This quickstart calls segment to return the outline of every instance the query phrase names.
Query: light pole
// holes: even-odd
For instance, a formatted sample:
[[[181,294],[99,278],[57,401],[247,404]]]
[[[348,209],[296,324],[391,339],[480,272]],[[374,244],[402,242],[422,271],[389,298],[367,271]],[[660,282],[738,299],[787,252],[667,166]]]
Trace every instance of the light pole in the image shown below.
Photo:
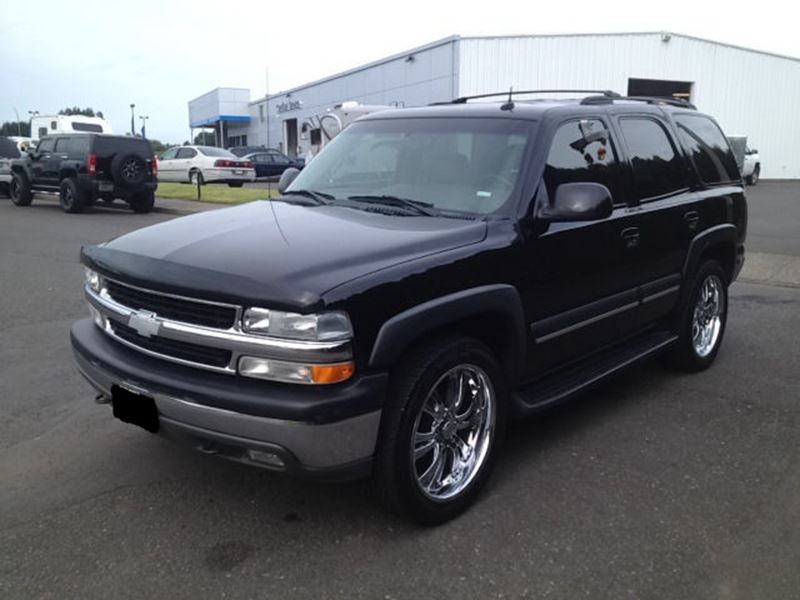
[[[142,126],[141,131],[143,139],[144,138],[146,138],[146,120],[149,119],[149,116],[144,116],[140,115],[140,117],[139,117],[142,122]]]
[[[135,123],[134,112],[135,104],[131,102],[130,106],[131,112],[131,135],[135,137]]]
[[[20,128],[20,121],[19,114],[16,108],[14,106],[14,111],[16,116],[17,124],[17,135],[21,137]]]

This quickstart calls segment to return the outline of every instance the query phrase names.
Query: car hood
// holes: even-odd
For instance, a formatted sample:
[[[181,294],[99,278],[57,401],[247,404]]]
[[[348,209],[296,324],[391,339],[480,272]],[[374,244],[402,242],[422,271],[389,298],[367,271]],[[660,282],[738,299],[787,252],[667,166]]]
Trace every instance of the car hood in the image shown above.
[[[407,261],[481,241],[486,236],[486,222],[438,217],[397,216],[337,206],[301,206],[278,201],[258,201],[235,207],[204,212],[144,228],[98,246],[84,247],[82,261],[111,277],[115,276],[132,284],[172,293],[198,296],[213,300],[259,303],[286,309],[308,309],[318,305],[326,291],[367,274]]]

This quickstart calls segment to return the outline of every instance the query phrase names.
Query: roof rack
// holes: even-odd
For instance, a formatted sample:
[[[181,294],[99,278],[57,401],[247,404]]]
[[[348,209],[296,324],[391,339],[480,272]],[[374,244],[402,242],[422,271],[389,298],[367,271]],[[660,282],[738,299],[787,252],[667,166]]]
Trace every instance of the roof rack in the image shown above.
[[[432,103],[431,105],[460,104],[464,104],[471,100],[496,97],[506,97],[510,100],[512,96],[524,94],[543,94],[564,93],[587,94],[600,94],[604,98],[613,99],[622,97],[618,93],[608,90],[578,89],[556,89],[534,90],[521,90],[517,91],[512,89],[508,91],[459,97],[449,101]]]
[[[654,105],[667,105],[696,110],[696,106],[683,98],[675,98],[643,96],[620,96],[610,97],[606,95],[599,96],[588,96],[580,101],[582,105],[598,104],[610,104],[617,100],[630,101],[636,101]]]

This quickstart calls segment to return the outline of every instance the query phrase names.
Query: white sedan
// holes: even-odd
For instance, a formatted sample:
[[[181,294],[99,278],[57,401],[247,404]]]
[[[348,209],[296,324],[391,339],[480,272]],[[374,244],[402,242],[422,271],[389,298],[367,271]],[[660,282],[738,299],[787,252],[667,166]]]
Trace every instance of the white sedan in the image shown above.
[[[195,183],[227,183],[231,187],[241,187],[246,182],[251,182],[255,180],[255,170],[252,162],[239,158],[230,152],[221,148],[205,146],[183,146],[172,148],[166,151],[159,160],[159,170],[158,177],[159,181],[169,181]]]

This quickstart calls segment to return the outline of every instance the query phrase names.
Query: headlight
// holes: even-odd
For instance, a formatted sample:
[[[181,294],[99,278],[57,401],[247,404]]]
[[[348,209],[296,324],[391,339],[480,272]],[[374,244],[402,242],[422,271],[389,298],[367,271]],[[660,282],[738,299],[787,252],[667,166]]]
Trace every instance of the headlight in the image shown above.
[[[349,318],[342,312],[330,312],[306,315],[272,310],[263,308],[252,307],[245,310],[242,320],[242,328],[247,332],[294,340],[327,341],[345,340],[352,338],[353,333]]]
[[[98,273],[86,267],[85,272],[85,281],[88,286],[95,292],[99,292],[101,287],[101,279]]]

